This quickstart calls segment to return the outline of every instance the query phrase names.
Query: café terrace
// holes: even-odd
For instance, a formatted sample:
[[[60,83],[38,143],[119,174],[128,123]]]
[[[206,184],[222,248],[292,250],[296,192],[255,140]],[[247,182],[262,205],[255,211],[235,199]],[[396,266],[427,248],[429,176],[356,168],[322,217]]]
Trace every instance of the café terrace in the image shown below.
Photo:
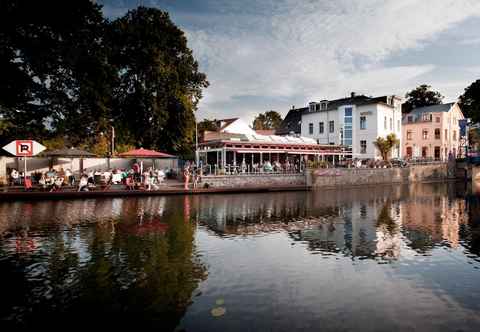
[[[201,143],[198,144],[197,153],[197,157],[202,165],[210,165],[211,167],[227,169],[241,165],[242,163],[248,165],[250,170],[256,164],[262,165],[263,163],[268,161],[271,163],[277,162],[283,165],[286,163],[292,164],[299,163],[303,157],[303,161],[328,161],[333,164],[343,159],[351,154],[346,147],[337,145],[323,145],[319,144],[313,139],[304,137],[290,136],[284,136],[259,134],[239,119],[228,119],[217,121],[218,130],[214,131],[206,131],[203,133]]]

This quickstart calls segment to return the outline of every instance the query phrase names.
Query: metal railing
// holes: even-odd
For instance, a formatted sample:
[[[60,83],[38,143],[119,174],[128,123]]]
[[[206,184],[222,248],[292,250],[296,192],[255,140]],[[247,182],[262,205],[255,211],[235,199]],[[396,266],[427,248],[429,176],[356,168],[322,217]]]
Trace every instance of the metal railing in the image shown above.
[[[290,165],[290,167],[284,167],[286,166],[278,167],[265,167],[249,165],[226,165],[224,168],[219,165],[214,164],[212,165],[208,164],[203,166],[201,170],[202,175],[239,175],[272,174],[299,174],[304,172],[305,166],[303,165]]]

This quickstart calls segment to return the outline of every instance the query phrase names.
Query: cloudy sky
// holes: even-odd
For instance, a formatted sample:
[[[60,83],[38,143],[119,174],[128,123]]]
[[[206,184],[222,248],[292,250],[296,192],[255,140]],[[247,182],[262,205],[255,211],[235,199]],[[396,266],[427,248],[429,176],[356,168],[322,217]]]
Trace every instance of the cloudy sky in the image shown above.
[[[351,91],[368,95],[396,94],[401,96],[418,85],[425,83],[444,94],[446,102],[455,100],[471,82],[480,77],[480,0],[243,0],[103,0],[98,2],[104,5],[104,13],[112,19],[139,5],[159,8],[169,12],[173,21],[187,34],[189,45],[211,84],[205,92],[199,108],[198,118],[240,117],[250,122],[257,113],[272,109],[285,115],[291,106],[302,107],[312,100],[333,99],[349,95]]]

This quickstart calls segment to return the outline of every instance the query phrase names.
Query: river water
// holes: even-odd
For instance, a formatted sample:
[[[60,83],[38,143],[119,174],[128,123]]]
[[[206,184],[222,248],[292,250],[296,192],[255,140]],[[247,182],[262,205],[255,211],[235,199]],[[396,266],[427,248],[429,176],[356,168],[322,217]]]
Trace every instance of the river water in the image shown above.
[[[421,185],[264,194],[184,196],[0,203],[0,327],[66,327],[145,328],[160,331],[386,331],[480,331],[480,196],[469,194],[462,183]]]

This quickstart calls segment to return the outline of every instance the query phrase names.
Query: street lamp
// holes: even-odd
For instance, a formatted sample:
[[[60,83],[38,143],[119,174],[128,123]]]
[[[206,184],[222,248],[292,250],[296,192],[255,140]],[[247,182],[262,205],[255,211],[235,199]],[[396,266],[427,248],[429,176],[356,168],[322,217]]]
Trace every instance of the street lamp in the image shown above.
[[[198,143],[198,125],[196,119],[195,120],[195,153],[195,157],[196,165],[198,168],[199,164],[199,160]]]

